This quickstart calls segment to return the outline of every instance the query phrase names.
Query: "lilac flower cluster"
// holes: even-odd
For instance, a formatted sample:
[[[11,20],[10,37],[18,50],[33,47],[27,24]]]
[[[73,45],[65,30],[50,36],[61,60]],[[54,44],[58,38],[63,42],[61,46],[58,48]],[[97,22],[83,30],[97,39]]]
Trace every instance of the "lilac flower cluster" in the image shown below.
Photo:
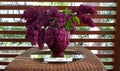
[[[26,26],[30,25],[38,18],[38,14],[39,14],[38,10],[32,7],[31,6],[28,10],[24,11],[23,16],[22,14],[23,19],[24,17],[26,21]]]
[[[46,43],[51,50],[55,50],[54,54],[55,53],[59,53],[63,50],[65,50],[65,49],[68,45],[68,32],[72,33],[71,34],[75,32],[76,28],[75,30],[75,23],[79,23],[79,19],[80,21],[80,23],[84,23],[90,25],[88,26],[94,27],[95,25],[91,18],[86,15],[87,14],[95,14],[97,13],[95,9],[94,8],[90,6],[81,5],[77,8],[78,7],[74,7],[70,10],[67,10],[63,12],[60,12],[57,8],[53,7],[49,8],[48,10],[43,7],[38,8],[40,9],[36,9],[32,7],[28,8],[30,9],[25,10],[23,14],[22,15],[22,19],[23,17],[26,21],[26,29],[27,27],[26,34],[26,38],[29,39],[30,39],[32,45],[34,45],[38,44],[38,45],[41,50],[44,46],[44,43]],[[60,50],[57,50],[57,48],[60,48]]]
[[[89,14],[93,15],[97,14],[97,11],[91,6],[84,5],[80,5],[78,8],[74,7],[72,7],[72,12],[77,14],[77,15],[79,18],[81,23],[86,24],[87,24],[92,27],[96,26],[95,25],[92,19],[86,15]]]

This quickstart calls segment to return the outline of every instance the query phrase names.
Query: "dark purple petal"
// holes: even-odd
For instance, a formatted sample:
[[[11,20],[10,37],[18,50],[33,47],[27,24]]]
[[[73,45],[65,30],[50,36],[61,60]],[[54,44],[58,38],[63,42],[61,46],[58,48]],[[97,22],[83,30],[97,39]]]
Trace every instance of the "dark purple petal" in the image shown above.
[[[87,22],[90,27],[94,27],[95,25],[95,24],[91,18],[89,18],[86,20],[86,24]]]
[[[44,25],[38,20],[36,20],[36,21],[32,23],[32,24],[36,30],[38,30]]]
[[[27,20],[26,24],[29,25],[30,23],[30,26],[32,22],[33,22],[38,18],[39,14],[38,10],[32,7],[28,8],[30,9],[25,10],[23,14],[22,13],[22,18],[25,18],[26,22]]]
[[[53,17],[53,18],[56,17],[59,11],[58,10],[56,7],[51,7],[48,12],[48,16]]]
[[[74,34],[76,30],[74,22],[72,25],[72,29],[70,30],[70,34]]]
[[[77,11],[78,15],[83,14],[97,14],[97,11],[91,6],[84,5],[80,5]]]
[[[48,18],[47,11],[44,7],[40,7],[39,10],[39,15],[37,20],[41,23],[39,24],[42,24],[44,26],[48,26],[49,24],[48,20],[50,20]]]
[[[94,27],[95,25],[95,24],[92,20],[92,19],[85,15],[79,15],[80,21],[82,24],[87,24],[91,27]]]
[[[39,30],[38,39],[38,45],[40,49],[43,49],[45,40],[45,28],[44,30],[43,28]]]
[[[26,39],[30,39],[32,45],[36,45],[38,38],[38,30],[37,32],[31,24],[30,27],[29,25],[26,31],[26,37],[25,35]]]
[[[78,8],[77,7],[73,7],[71,8],[72,12],[72,13],[76,13],[78,10]]]
[[[48,28],[45,32],[45,41],[49,47],[50,46],[53,45],[54,41],[54,32],[55,28],[51,27],[52,28]]]
[[[80,20],[81,25],[82,24],[87,24],[85,22],[87,18],[87,16],[82,14],[78,16]]]
[[[57,21],[58,27],[62,27],[66,24],[66,20],[67,18],[65,14],[60,12],[59,14],[58,12]]]

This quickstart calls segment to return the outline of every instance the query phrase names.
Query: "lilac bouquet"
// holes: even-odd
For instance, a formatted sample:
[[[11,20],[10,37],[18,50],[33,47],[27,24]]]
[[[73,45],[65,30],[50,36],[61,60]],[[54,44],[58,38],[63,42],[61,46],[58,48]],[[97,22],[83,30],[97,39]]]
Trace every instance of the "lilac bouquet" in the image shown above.
[[[69,31],[71,35],[72,34],[74,33],[76,29],[75,28],[75,24],[87,24],[91,27],[94,27],[95,25],[91,18],[88,16],[86,15],[90,14],[93,15],[97,13],[95,9],[91,6],[81,5],[78,7],[72,7],[70,10],[68,9],[61,11],[59,11],[56,7],[52,7],[48,9],[43,8],[45,7],[41,7],[38,9],[36,9],[32,7],[28,8],[30,9],[25,10],[23,14],[22,15],[22,19],[23,17],[26,21],[26,29],[27,27],[26,32],[26,39],[30,39],[32,45],[34,45],[38,44],[40,49],[42,49],[44,47],[44,43],[45,43],[50,47],[55,47],[60,48],[64,50],[68,45],[68,33]],[[56,50],[53,48],[52,48],[52,49]],[[57,52],[59,52],[58,50]]]

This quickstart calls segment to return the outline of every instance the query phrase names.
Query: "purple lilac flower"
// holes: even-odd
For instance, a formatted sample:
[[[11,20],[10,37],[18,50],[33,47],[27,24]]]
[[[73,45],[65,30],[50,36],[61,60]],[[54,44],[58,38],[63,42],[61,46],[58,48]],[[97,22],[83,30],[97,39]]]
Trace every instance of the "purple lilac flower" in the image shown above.
[[[31,23],[33,22],[38,18],[39,14],[38,10],[32,7],[31,7],[25,11],[24,12],[22,15],[22,18],[26,18],[24,19],[28,22],[26,22],[26,26],[33,24]]]
[[[81,14],[96,14],[97,12],[96,11],[92,6],[80,5],[77,11],[78,15]]]
[[[40,7],[39,10],[39,15],[37,20],[40,22],[40,26],[42,24],[44,26],[48,26],[49,24],[48,20],[47,11],[44,7]]]
[[[77,13],[77,15],[84,14],[93,14],[93,15],[97,14],[97,11],[91,6],[84,5],[80,5],[77,9],[77,7],[72,7],[72,9],[71,9],[73,13]]]
[[[92,19],[85,15],[81,14],[80,16],[79,14],[80,22],[84,24],[88,24],[90,27],[94,27],[95,25],[95,24],[92,20]]]
[[[72,13],[76,13],[78,10],[78,8],[73,6],[71,9]]]
[[[59,11],[58,10],[56,7],[51,7],[48,11],[48,16],[52,17],[50,18],[55,18],[58,14]]]
[[[28,26],[26,32],[26,37],[25,35],[26,39],[30,39],[32,45],[36,45],[38,38],[38,30],[37,32],[32,25]]]
[[[50,24],[53,26],[54,25],[54,27],[63,27],[65,25],[66,21],[66,15],[63,13],[58,11],[58,9],[54,7],[51,7],[48,12],[47,15],[48,13],[48,17],[50,21]],[[55,21],[56,21],[56,22],[55,23]],[[52,23],[51,24],[51,22],[52,22]],[[52,24],[53,24],[53,25],[52,25]]]
[[[66,21],[66,15],[65,14],[60,12],[57,17],[57,23],[59,27],[63,27],[65,25]]]
[[[55,27],[56,25],[54,22],[50,21],[50,25],[49,23],[50,27]]]
[[[72,25],[72,29],[70,30],[70,34],[74,34],[76,30],[74,22]]]
[[[89,8],[89,13],[93,15],[96,15],[97,13],[97,11],[91,6],[87,7]]]
[[[55,28],[52,27],[48,28],[45,32],[45,41],[48,46],[52,46],[54,42],[54,32]]]
[[[95,24],[91,18],[87,18],[86,22],[90,27],[94,27],[95,25]]]
[[[38,30],[43,26],[42,21],[41,23],[38,19],[32,23],[32,27],[33,25],[35,29]]]
[[[40,49],[43,49],[45,40],[45,28],[44,30],[43,28],[39,30],[38,39],[38,45]]]

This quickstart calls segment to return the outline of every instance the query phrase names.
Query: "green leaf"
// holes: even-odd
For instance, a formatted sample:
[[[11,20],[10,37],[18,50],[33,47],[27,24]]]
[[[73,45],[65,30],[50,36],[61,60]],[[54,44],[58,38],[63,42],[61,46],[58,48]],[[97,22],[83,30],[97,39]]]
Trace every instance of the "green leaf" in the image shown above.
[[[80,24],[80,19],[76,16],[71,19],[76,23]]]
[[[77,21],[75,17],[72,17],[73,22],[76,23],[77,23]]]
[[[65,26],[64,26],[66,30],[70,31],[72,28],[72,20],[67,20]]]
[[[70,13],[71,15],[71,10],[70,10],[66,8],[67,9],[63,10],[63,14],[64,13],[68,16]]]

